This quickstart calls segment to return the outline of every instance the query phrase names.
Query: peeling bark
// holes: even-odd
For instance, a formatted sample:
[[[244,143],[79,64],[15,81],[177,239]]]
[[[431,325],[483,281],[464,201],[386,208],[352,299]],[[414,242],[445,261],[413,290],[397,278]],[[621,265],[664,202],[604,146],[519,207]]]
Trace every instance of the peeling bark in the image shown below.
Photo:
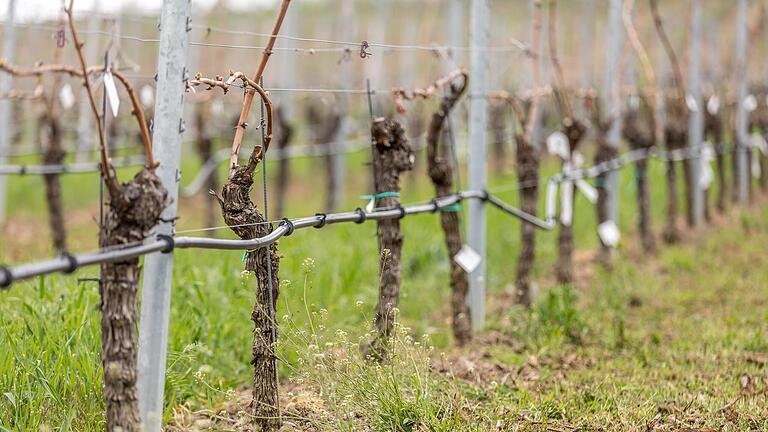
[[[246,253],[245,270],[255,276],[257,283],[255,304],[250,318],[254,323],[254,332],[252,348],[252,363],[254,370],[253,398],[251,410],[259,431],[276,431],[279,425],[277,367],[274,349],[273,331],[277,331],[272,315],[276,307],[279,291],[279,257],[275,243]],[[265,219],[248,194],[253,186],[253,172],[258,162],[253,154],[248,165],[235,167],[231,178],[223,187],[221,195],[217,197],[222,209],[224,220],[241,239],[251,239],[264,236],[272,231],[272,226],[264,223]]]
[[[104,398],[106,406],[107,431],[133,432],[141,430],[138,407],[136,383],[137,377],[137,299],[140,270],[138,257],[123,261],[102,264],[101,307],[102,311],[101,326]],[[122,189],[110,189],[108,207],[100,238],[100,246],[104,248],[130,244],[143,241],[158,221],[161,213],[167,203],[167,193],[158,177],[144,168],[130,181],[122,185]]]
[[[377,333],[373,340],[363,343],[361,350],[363,354],[375,359],[382,360],[386,358],[390,336],[394,327],[395,311],[398,305],[401,280],[401,260],[403,237],[400,231],[400,219],[386,219],[377,221],[378,233],[381,245],[379,298],[376,310],[374,329]],[[375,193],[393,192],[400,193],[400,175],[413,168],[414,154],[405,136],[405,131],[399,123],[388,119],[380,118],[373,121],[372,132],[374,149],[375,183]],[[398,196],[388,196],[379,199],[377,205],[383,207],[399,206],[400,201]]]
[[[590,97],[585,101],[591,116],[591,121],[594,132],[597,147],[595,155],[595,164],[599,164],[618,157],[618,149],[610,145],[608,137],[610,129],[612,128],[614,117],[606,118],[601,108],[600,100],[595,97]],[[598,224],[604,223],[610,220],[609,202],[609,192],[606,186],[608,172],[599,174],[596,180],[597,185],[596,187],[598,194],[596,206]],[[612,248],[604,243],[600,240],[600,250],[597,257],[597,261],[607,270],[612,270]]]
[[[639,109],[626,111],[623,123],[623,136],[628,142],[632,150],[649,150],[656,145],[655,132],[656,128],[654,116],[649,105],[644,102]],[[637,189],[638,219],[638,230],[645,253],[652,254],[657,251],[655,238],[651,229],[652,219],[650,205],[650,191],[647,168],[648,160],[642,159],[635,162],[635,177]]]
[[[66,252],[66,231],[62,206],[62,192],[59,174],[43,174],[46,191],[46,203],[48,208],[50,228],[53,240],[54,249],[59,252]],[[60,165],[64,162],[65,153],[61,145],[62,133],[58,117],[45,113],[39,119],[40,139],[44,149],[43,160],[43,165]]]
[[[677,222],[678,214],[678,199],[676,161],[670,160],[666,162],[667,198],[667,208],[666,223],[663,234],[664,241],[668,244],[674,244],[680,240],[680,233]],[[687,109],[682,105],[684,101],[673,100],[669,102],[668,111],[668,120],[665,126],[665,139],[667,151],[671,151],[684,148],[686,147],[688,135],[687,128]]]
[[[558,235],[558,259],[555,270],[557,279],[559,283],[571,283],[574,281],[573,258],[573,252],[574,248],[573,239],[573,225],[574,219],[569,226],[559,223],[560,228]],[[562,131],[568,138],[571,158],[586,132],[586,126],[576,119],[567,117],[563,120]],[[575,186],[572,190],[571,202],[575,206],[576,189]]]
[[[467,296],[469,284],[468,275],[453,259],[459,252],[463,244],[460,229],[460,222],[459,213],[455,211],[444,211],[440,212],[441,226],[444,233],[450,267],[450,274],[452,317],[452,326],[454,338],[458,345],[464,345],[471,340],[471,325],[470,312],[467,302]],[[439,140],[450,112],[466,90],[466,75],[461,87],[451,86],[449,92],[443,97],[438,110],[434,113],[428,130],[427,141],[427,150],[428,174],[435,188],[436,196],[441,197],[452,194],[454,188],[453,184],[454,168],[452,164],[452,155],[446,145],[443,145],[441,153],[439,147]]]
[[[521,186],[519,191],[522,210],[531,215],[536,216],[538,212],[539,157],[536,149],[527,142],[522,134],[518,134],[516,138],[517,146],[516,152],[517,164],[518,182]],[[537,228],[532,224],[522,220],[521,225],[521,240],[520,253],[517,264],[516,287],[516,302],[530,308],[533,300],[532,284],[530,278],[535,258],[536,247],[535,238]]]
[[[606,187],[608,173],[601,173],[597,178],[597,186],[598,196],[596,205],[597,213],[597,221],[599,225],[610,220],[608,201],[609,197],[609,193]],[[607,137],[607,130],[606,133],[598,133],[598,137],[603,138],[598,140],[595,158],[595,164],[599,164],[615,158],[619,155],[616,148],[612,147],[605,138]],[[601,241],[600,251],[598,255],[598,262],[603,265],[605,269],[612,269],[612,264],[611,260],[612,248]]]
[[[493,170],[498,174],[502,173],[505,166],[507,151],[506,147],[507,143],[506,117],[507,109],[506,104],[498,103],[490,106],[490,126],[492,130],[493,142],[492,140],[493,158]]]

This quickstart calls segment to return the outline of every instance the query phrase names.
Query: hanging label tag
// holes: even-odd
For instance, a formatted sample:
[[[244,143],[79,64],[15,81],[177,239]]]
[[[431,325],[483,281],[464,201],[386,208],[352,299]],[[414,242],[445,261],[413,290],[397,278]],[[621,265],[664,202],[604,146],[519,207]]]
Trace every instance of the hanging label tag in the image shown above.
[[[569,148],[569,141],[566,135],[559,131],[555,131],[547,137],[546,143],[547,147],[547,150],[550,154],[558,156],[563,159],[568,159],[570,151]]]
[[[71,86],[67,83],[61,87],[59,96],[62,107],[66,110],[70,109],[74,105],[75,101],[75,97]]]
[[[614,221],[610,220],[600,224],[598,227],[598,233],[600,238],[604,245],[614,248],[613,247],[617,246],[620,239],[620,233],[618,227]]]
[[[598,198],[598,192],[596,188],[583,179],[578,179],[575,183],[578,189],[585,197],[590,203],[595,204]]]
[[[464,271],[468,273],[472,273],[479,266],[482,261],[482,257],[473,249],[469,245],[464,245],[460,250],[454,257],[454,262],[460,266]]]
[[[117,117],[119,108],[120,101],[118,95],[114,80],[111,72],[107,71],[104,75],[104,84],[110,106],[114,117]]]
[[[762,154],[767,155],[768,153],[768,143],[766,143],[765,138],[758,133],[751,134],[750,145],[753,149],[759,150]]]
[[[701,165],[701,174],[699,180],[699,188],[702,190],[708,190],[714,178],[714,175],[711,163],[715,158],[715,154],[713,146],[709,141],[705,141],[702,148],[700,161]]]
[[[556,206],[557,192],[558,184],[554,182],[548,183],[545,209],[547,221],[553,221],[555,217],[556,213]]]
[[[573,184],[570,180],[562,183],[561,188],[561,200],[560,219],[561,223],[565,226],[570,226],[572,222],[573,212],[573,204],[572,200],[573,196]]]
[[[374,211],[375,205],[375,199],[373,198],[371,198],[368,202],[365,207],[365,211],[368,213],[372,213]]]
[[[211,108],[212,112],[215,116],[220,116],[224,111],[223,101],[220,99],[216,99],[212,104]]]
[[[140,91],[140,99],[142,104],[146,107],[151,106],[154,102],[154,92],[153,88],[149,85],[144,85]]]
[[[751,112],[755,110],[756,109],[758,104],[756,98],[753,94],[749,94],[744,100],[743,104],[744,108],[747,112]]]
[[[686,103],[688,107],[691,112],[698,112],[698,104],[695,98],[691,94],[687,94],[686,97]]]
[[[718,96],[716,95],[712,95],[709,99],[707,103],[707,109],[708,113],[712,115],[716,115],[718,113],[720,105],[720,100]]]

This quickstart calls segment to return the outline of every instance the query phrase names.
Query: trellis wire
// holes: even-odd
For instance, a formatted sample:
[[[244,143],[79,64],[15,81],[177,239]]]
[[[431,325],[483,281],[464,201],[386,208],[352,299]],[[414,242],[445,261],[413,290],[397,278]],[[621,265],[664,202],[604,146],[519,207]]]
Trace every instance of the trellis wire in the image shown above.
[[[470,52],[474,51],[495,52],[513,52],[530,53],[529,47],[522,42],[514,38],[510,39],[511,44],[507,46],[492,46],[480,48],[475,48],[464,46],[453,46],[437,44],[399,44],[365,41],[350,41],[316,38],[281,35],[276,38],[288,40],[321,44],[340,45],[340,48],[319,48],[307,47],[287,48],[275,47],[271,49],[276,52],[351,52],[352,48],[359,49],[363,43],[372,48],[381,48],[396,51],[412,50],[433,52],[443,50]],[[210,47],[234,49],[263,50],[265,46],[255,45],[245,45],[202,42],[189,42],[190,46]],[[193,25],[192,28],[203,29],[227,34],[263,37],[270,37],[270,34],[244,31],[218,29],[213,27]],[[139,43],[158,44],[161,39],[130,35],[121,35],[115,36],[119,39]],[[39,31],[49,31],[54,32],[58,30],[54,27],[23,23],[12,23],[13,26]],[[83,35],[112,36],[112,33],[103,30],[91,31],[79,31]]]
[[[99,172],[99,162],[76,162],[68,164],[42,165],[12,164],[6,165],[0,165],[0,176],[5,175],[34,175],[57,174],[82,174]],[[145,156],[135,156],[119,159],[114,159],[112,165],[117,168],[124,167],[139,166],[145,164]]]

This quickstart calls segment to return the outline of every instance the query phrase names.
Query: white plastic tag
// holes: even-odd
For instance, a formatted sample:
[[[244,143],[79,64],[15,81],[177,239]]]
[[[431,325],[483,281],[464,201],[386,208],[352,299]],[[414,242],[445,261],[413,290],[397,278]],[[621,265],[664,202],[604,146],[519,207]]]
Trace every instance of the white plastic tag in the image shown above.
[[[62,107],[66,110],[70,109],[74,105],[75,101],[75,97],[71,86],[67,83],[61,87],[59,96]]]
[[[569,141],[566,135],[559,131],[555,131],[547,137],[546,143],[547,147],[547,150],[550,154],[558,156],[563,159],[568,159],[570,151],[569,148]]]
[[[211,108],[212,112],[215,116],[219,116],[223,114],[224,110],[223,101],[220,99],[216,99],[212,104]]]
[[[615,247],[618,243],[620,239],[620,233],[618,227],[614,221],[610,220],[600,224],[598,227],[598,233],[601,240],[603,244],[609,247]]]
[[[719,111],[720,104],[720,100],[718,96],[716,95],[712,95],[709,99],[707,103],[707,109],[708,113],[712,115],[716,115]]]
[[[372,213],[374,211],[375,203],[375,199],[373,198],[372,197],[368,203],[367,203],[365,207],[365,211],[368,213]]]
[[[758,104],[757,101],[756,97],[752,94],[750,94],[750,95],[746,97],[743,103],[744,108],[747,112],[751,112],[755,110],[756,109]]]
[[[766,143],[765,138],[758,133],[753,133],[750,138],[750,147],[758,150],[765,155],[768,155],[768,143]]]
[[[573,212],[573,204],[572,200],[573,196],[573,182],[569,181],[566,181],[561,184],[561,199],[560,220],[563,226],[570,226],[572,222]]]
[[[586,181],[582,179],[578,179],[575,183],[578,189],[585,197],[590,203],[595,204],[598,198],[598,190]]]
[[[112,74],[109,70],[104,75],[104,80],[105,90],[107,94],[108,100],[114,117],[117,117],[119,108],[120,101],[119,98]]]
[[[545,209],[547,221],[554,220],[556,212],[556,204],[558,184],[554,182],[550,182],[547,187],[546,204]]]
[[[714,175],[711,164],[715,157],[714,149],[711,143],[707,141],[703,144],[700,161],[701,165],[701,174],[699,178],[699,189],[704,190],[708,190],[714,178]]]
[[[151,106],[154,102],[154,91],[151,86],[147,84],[142,87],[140,91],[140,99],[142,104],[146,107]]]
[[[467,273],[472,273],[479,266],[482,261],[482,257],[473,249],[469,245],[464,245],[460,250],[454,257],[454,261]]]
[[[686,103],[688,107],[691,112],[698,112],[698,104],[696,100],[691,94],[687,94],[686,97]]]

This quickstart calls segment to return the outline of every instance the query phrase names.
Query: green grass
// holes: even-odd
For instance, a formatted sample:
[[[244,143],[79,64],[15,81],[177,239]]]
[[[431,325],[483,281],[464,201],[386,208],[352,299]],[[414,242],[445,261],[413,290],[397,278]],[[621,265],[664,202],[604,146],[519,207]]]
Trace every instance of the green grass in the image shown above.
[[[437,218],[431,215],[410,217],[402,222],[405,238],[400,316],[405,329],[399,339],[404,355],[377,369],[356,357],[356,338],[366,334],[377,296],[377,257],[374,224],[348,224],[301,232],[280,242],[282,286],[280,300],[282,374],[286,380],[297,380],[319,394],[326,417],[313,417],[319,428],[355,430],[365,424],[376,430],[486,430],[521,425],[535,431],[545,421],[621,430],[641,429],[663,410],[681,409],[713,427],[725,424],[727,416],[718,410],[739,395],[744,373],[762,390],[765,368],[745,361],[744,352],[766,352],[767,311],[765,298],[768,263],[761,251],[768,237],[765,212],[744,214],[726,227],[701,232],[709,236],[691,245],[663,250],[657,268],[648,263],[638,265],[620,254],[614,273],[598,273],[586,289],[547,286],[556,253],[556,233],[539,233],[536,272],[543,292],[531,312],[508,306],[489,315],[487,341],[463,352],[450,351],[448,265]],[[0,430],[96,430],[104,427],[100,383],[98,294],[95,285],[59,275],[16,284],[0,298]],[[241,252],[176,251],[166,394],[168,422],[178,405],[193,411],[217,406],[249,384],[253,281],[242,276]],[[519,241],[519,221],[489,208],[488,289],[493,300],[511,288]],[[286,213],[291,216],[311,214],[321,206],[323,169],[319,160],[305,159],[293,164],[297,173]],[[42,181],[31,176],[11,180],[12,217],[45,225]],[[64,182],[66,208],[92,207],[98,190],[95,176],[68,176]],[[576,203],[575,242],[580,250],[596,248],[595,209],[581,198]],[[754,417],[756,428],[766,427],[765,396],[745,396],[727,409],[739,414],[733,430],[743,430]],[[350,156],[345,209],[362,205],[356,196],[367,192],[366,152]],[[621,225],[625,238],[633,235],[636,218],[632,168],[621,171]],[[449,350],[445,361],[459,369],[466,356],[488,374],[479,380],[427,366],[426,358],[443,361],[425,346]],[[429,199],[433,192],[421,171],[404,179],[403,202]],[[654,161],[651,165],[653,211],[657,229],[663,214],[663,164]],[[75,249],[95,246],[95,224],[81,221],[70,231]],[[200,205],[182,201],[180,229],[201,226]],[[37,245],[38,250],[1,249],[0,257],[17,261],[36,257],[48,247]],[[493,176],[492,186],[514,182],[514,174]],[[328,359],[346,352],[348,370]],[[354,404],[355,417],[344,418],[345,404]],[[504,199],[517,203],[516,191],[502,193]],[[196,161],[185,161],[184,172],[195,171]],[[558,166],[548,161],[544,171],[554,173]],[[81,270],[77,276],[95,275],[94,268]],[[496,373],[496,364],[509,375]],[[334,366],[321,372],[317,365]],[[48,238],[42,228],[37,238]]]

